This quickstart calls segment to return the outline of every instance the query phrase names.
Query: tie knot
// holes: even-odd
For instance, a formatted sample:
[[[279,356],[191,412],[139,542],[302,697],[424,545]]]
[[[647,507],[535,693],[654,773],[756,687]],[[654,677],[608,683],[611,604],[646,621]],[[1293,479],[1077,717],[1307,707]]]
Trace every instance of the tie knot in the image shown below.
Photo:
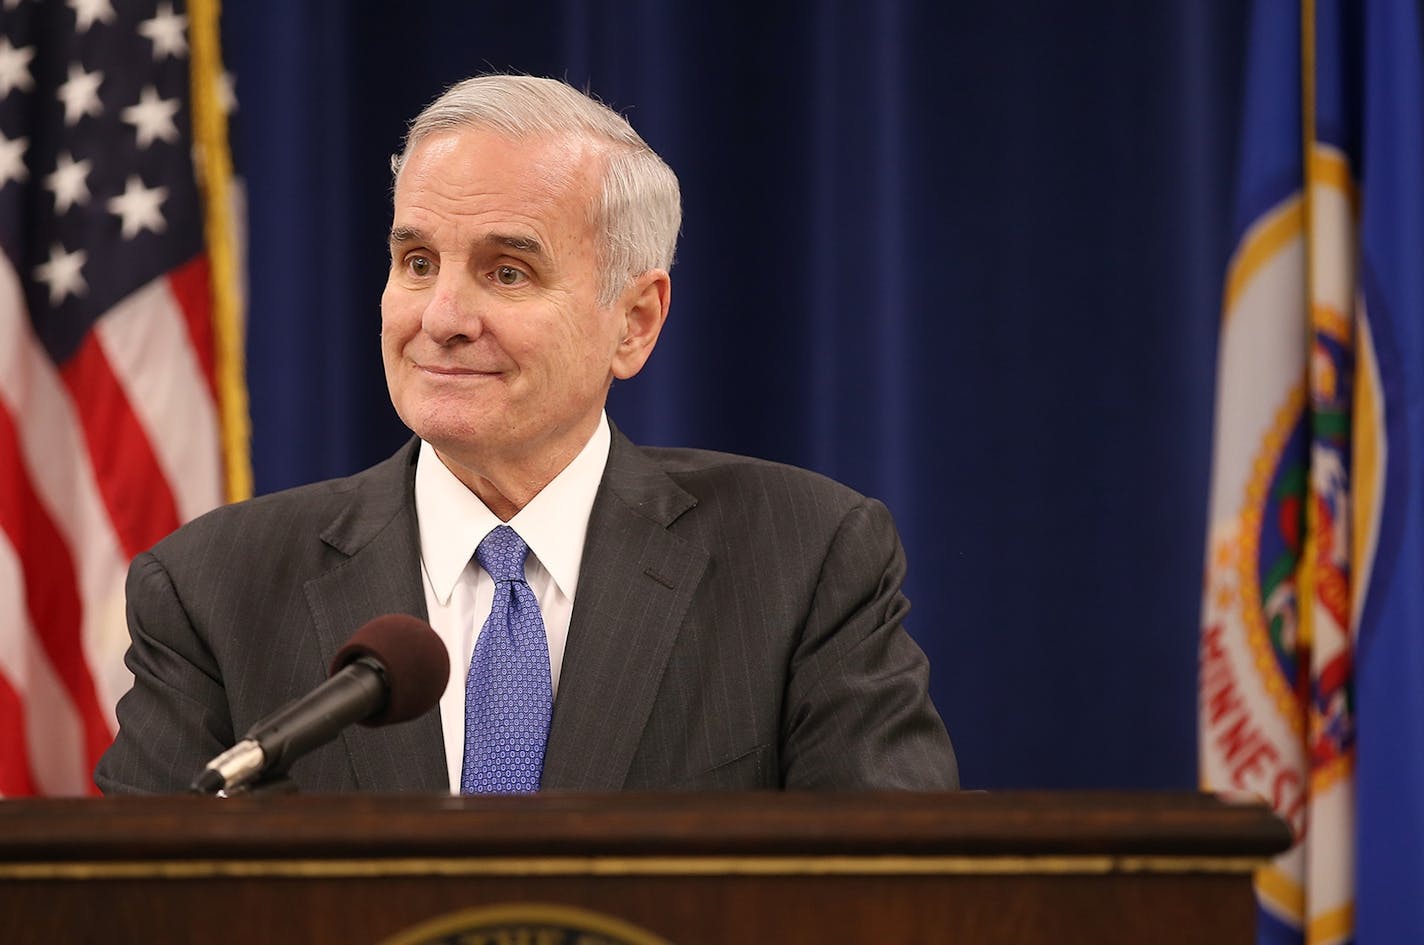
[[[506,525],[501,525],[490,532],[479,544],[476,551],[476,560],[487,571],[497,584],[512,581],[525,581],[524,564],[528,551],[528,546],[513,529]]]

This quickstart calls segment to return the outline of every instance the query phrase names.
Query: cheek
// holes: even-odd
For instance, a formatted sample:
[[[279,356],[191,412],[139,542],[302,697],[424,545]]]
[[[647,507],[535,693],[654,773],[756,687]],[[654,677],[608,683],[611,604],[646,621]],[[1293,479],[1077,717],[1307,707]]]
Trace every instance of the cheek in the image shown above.
[[[579,373],[584,376],[593,375],[601,376],[608,369],[616,343],[612,341],[611,328],[603,318],[587,320],[565,338],[565,362],[571,366],[577,365]]]
[[[419,313],[412,304],[399,293],[388,288],[381,298],[381,343],[382,351],[388,359],[399,353],[419,325]]]

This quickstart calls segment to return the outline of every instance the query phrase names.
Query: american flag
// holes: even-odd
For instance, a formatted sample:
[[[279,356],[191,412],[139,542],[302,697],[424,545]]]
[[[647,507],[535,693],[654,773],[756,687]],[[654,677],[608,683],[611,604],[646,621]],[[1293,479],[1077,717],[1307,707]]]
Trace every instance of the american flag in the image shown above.
[[[214,0],[163,0],[0,0],[0,418],[0,795],[94,793],[91,770],[115,731],[114,704],[131,682],[121,658],[126,647],[123,582],[130,559],[176,527],[244,488],[245,425],[237,422],[238,466],[225,467],[223,417],[243,410],[236,306],[223,295],[236,280],[228,240],[214,239],[230,219],[222,174],[227,164]]]

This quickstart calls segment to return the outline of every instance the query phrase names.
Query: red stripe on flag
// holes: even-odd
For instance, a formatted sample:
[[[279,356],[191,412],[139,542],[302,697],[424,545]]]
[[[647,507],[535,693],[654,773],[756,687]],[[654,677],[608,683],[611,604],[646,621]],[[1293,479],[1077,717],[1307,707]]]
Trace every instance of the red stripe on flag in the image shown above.
[[[99,345],[96,335],[92,331],[74,356],[61,368],[61,376],[75,403],[100,491],[126,557],[132,558],[180,526],[175,500],[142,426],[130,406],[125,393]]]
[[[4,531],[22,564],[25,593],[32,624],[56,674],[74,704],[83,727],[87,765],[92,769],[113,738],[101,711],[95,687],[86,662],[82,642],[82,608],[73,558],[53,520],[45,511],[25,471],[16,431],[8,411],[0,406],[0,469],[9,470],[0,489],[0,531]]]
[[[170,287],[186,322],[191,342],[215,403],[218,399],[215,362],[215,345],[212,318],[212,294],[210,270],[206,254],[201,254],[168,274]]]
[[[0,672],[0,795],[11,797],[30,796],[37,793],[30,769],[24,707],[16,692],[4,675]]]

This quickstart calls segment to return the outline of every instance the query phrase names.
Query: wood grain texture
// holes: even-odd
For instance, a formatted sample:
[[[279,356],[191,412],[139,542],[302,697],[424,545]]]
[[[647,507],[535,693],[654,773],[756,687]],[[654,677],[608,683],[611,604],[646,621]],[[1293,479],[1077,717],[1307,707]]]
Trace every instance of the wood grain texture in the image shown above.
[[[1208,795],[1142,794],[548,795],[506,798],[359,795],[15,801],[0,802],[0,942],[137,942],[153,941],[372,943],[441,914],[476,906],[533,901],[576,906],[620,918],[680,945],[733,942],[1251,942],[1255,919],[1249,872],[1221,870],[1222,861],[1262,860],[1289,845],[1287,828],[1261,805],[1229,803]],[[440,864],[547,863],[563,858],[614,864],[609,876],[583,872],[520,875],[518,870],[461,875],[436,868]],[[165,864],[237,865],[284,864],[293,874],[158,876]],[[71,869],[96,865],[153,872],[131,878],[17,878],[24,867]],[[301,866],[371,866],[372,874],[327,876]],[[969,869],[916,872],[915,866],[950,859]],[[1053,869],[1051,864],[1093,861],[1101,872]],[[729,865],[725,870],[676,869],[678,862]],[[737,870],[746,861],[774,864],[755,876]],[[1132,868],[1152,860],[1176,864],[1166,872]],[[844,870],[817,876],[817,864],[840,863]],[[655,861],[674,866],[662,872],[639,869]]]

